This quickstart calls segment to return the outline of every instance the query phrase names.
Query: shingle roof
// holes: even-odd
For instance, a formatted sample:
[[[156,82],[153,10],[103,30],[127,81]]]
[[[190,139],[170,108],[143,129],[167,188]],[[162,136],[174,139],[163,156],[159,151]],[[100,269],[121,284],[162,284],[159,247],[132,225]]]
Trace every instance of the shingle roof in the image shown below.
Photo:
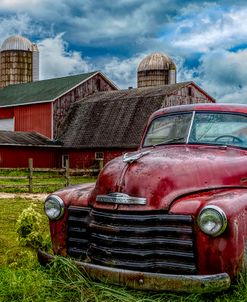
[[[15,131],[17,132],[11,131],[6,131],[0,130],[0,145],[11,145],[32,146],[55,146],[56,144],[52,141],[45,137],[35,132],[27,132]]]
[[[63,126],[63,133],[60,138],[62,144],[66,147],[116,147],[126,148],[135,147],[139,145],[144,128],[150,114],[163,106],[167,95],[171,94],[183,87],[191,83],[190,82],[145,88],[139,88],[127,90],[114,91],[97,93],[78,102],[73,105],[67,117]]]
[[[96,74],[98,72],[92,72],[88,73],[70,76],[58,78],[44,80],[27,83],[20,84],[10,85],[4,88],[0,89],[0,107],[4,107],[9,106],[43,102],[47,101],[51,101],[69,90],[75,86]]]

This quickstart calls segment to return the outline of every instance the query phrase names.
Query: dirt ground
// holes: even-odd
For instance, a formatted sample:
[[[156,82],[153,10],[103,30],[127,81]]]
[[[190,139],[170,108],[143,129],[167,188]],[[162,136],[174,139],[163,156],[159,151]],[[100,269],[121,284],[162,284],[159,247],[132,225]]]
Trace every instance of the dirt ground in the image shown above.
[[[29,199],[38,200],[44,201],[48,194],[38,194],[22,193],[8,193],[0,192],[0,198],[25,198]]]

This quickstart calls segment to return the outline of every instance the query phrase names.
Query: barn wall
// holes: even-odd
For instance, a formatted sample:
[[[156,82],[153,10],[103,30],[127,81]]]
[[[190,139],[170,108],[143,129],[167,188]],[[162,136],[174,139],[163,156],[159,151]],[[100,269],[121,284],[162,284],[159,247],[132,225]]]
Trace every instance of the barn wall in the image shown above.
[[[95,152],[104,152],[104,165],[115,157],[120,156],[127,152],[135,151],[135,149],[115,150],[75,150],[47,147],[38,147],[4,146],[0,146],[0,168],[28,168],[28,159],[33,157],[33,164],[34,168],[62,168],[62,155],[69,155],[70,164],[70,168],[75,169],[79,169],[98,168],[99,164],[95,157]]]
[[[48,148],[30,147],[0,146],[0,168],[28,168],[28,159],[33,157],[33,164],[34,168],[53,168],[58,167],[59,163],[58,162],[59,157],[58,155],[59,151],[55,148]]]
[[[203,91],[199,89],[195,86],[192,84],[185,86],[177,91],[177,93],[179,96],[190,97],[194,99],[207,100],[205,101],[212,102],[211,99],[211,98],[208,97]]]
[[[189,85],[187,86],[182,88],[177,91],[177,92],[165,97],[165,98],[162,104],[162,107],[190,104],[199,103],[212,103],[212,99],[208,97],[208,96],[198,89],[193,85]]]
[[[54,127],[53,125],[54,133],[54,138],[57,139],[60,135],[62,124],[67,114],[71,104],[95,92],[102,91],[108,91],[116,89],[105,80],[100,74],[96,74],[96,75],[86,81],[71,91],[59,98],[54,101],[53,114]]]
[[[97,168],[99,164],[97,160],[95,158],[95,153],[98,152],[103,152],[104,156],[104,165],[115,157],[120,156],[127,152],[135,151],[137,149],[130,149],[106,150],[102,149],[98,150],[71,150],[67,149],[69,150],[63,150],[60,157],[60,162],[62,162],[62,154],[67,155],[69,155],[70,165],[71,168],[78,169],[85,169],[95,167]]]
[[[15,131],[34,131],[39,133],[49,138],[52,138],[52,103],[43,103],[41,104],[37,104],[20,106],[14,107],[15,125]]]
[[[6,119],[13,118],[14,116],[14,108],[12,107],[8,108],[0,108],[0,119]]]

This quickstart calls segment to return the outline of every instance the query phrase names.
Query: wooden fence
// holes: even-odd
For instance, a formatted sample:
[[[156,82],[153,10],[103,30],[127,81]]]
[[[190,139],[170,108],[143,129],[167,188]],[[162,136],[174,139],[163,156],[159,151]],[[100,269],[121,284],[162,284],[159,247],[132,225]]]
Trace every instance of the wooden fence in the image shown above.
[[[34,188],[38,188],[47,187],[47,184],[35,184],[34,182],[37,180],[42,180],[54,178],[59,179],[57,178],[64,179],[63,184],[60,184],[61,187],[65,186],[69,186],[71,183],[71,175],[73,178],[78,177],[96,175],[99,173],[103,166],[103,163],[99,163],[99,169],[70,169],[69,164],[69,160],[66,160],[66,164],[65,168],[58,169],[40,168],[33,168],[33,160],[31,157],[28,161],[28,172],[28,176],[0,176],[0,183],[2,179],[7,180],[5,179],[14,180],[21,180],[19,179],[27,180],[27,184],[16,184],[6,185],[0,184],[0,189],[5,189],[14,188],[18,189],[27,188],[29,193],[33,193]],[[56,173],[56,175],[42,176],[35,176],[35,172],[47,172]],[[49,183],[49,187],[55,186],[59,186],[60,183]],[[3,169],[6,170],[16,170],[14,169]],[[17,170],[27,170],[27,169],[19,169]]]

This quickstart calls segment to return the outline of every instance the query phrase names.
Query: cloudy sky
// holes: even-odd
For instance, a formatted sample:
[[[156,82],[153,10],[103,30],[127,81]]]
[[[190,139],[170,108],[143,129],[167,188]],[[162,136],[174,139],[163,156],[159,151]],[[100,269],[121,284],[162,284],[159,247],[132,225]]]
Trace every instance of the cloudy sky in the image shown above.
[[[101,70],[121,88],[136,87],[136,69],[141,59],[152,52],[158,51],[166,53],[176,62],[178,73],[178,81],[184,81],[193,80],[220,102],[236,102],[247,103],[247,1],[220,1],[158,0],[154,1],[142,0],[0,0],[0,44],[11,35],[20,34],[37,43],[40,51],[40,78],[43,79],[87,72],[97,70]]]

